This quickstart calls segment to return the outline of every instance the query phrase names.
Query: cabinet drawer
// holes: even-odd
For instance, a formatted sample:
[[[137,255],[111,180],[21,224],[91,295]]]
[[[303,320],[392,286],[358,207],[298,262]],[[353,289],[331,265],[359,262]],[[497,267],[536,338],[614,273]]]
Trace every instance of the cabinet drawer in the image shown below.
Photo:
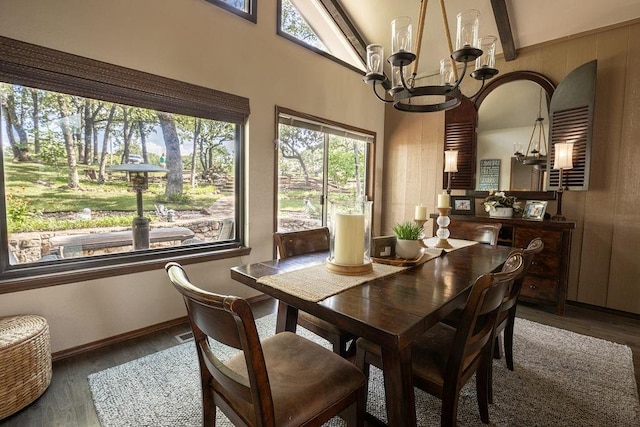
[[[517,227],[515,231],[514,242],[515,247],[525,248],[531,240],[538,237],[542,239],[544,246],[543,251],[535,256],[529,270],[530,273],[556,277],[559,273],[559,264],[561,257],[562,245],[562,231],[557,231],[545,230],[534,228]]]
[[[539,301],[556,302],[559,282],[558,280],[546,277],[542,277],[529,274],[525,277],[521,291],[521,296]]]

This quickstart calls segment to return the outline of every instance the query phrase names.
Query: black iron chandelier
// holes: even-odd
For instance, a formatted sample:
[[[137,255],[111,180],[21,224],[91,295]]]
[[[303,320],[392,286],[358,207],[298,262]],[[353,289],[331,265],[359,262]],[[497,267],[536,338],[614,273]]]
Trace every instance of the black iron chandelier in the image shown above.
[[[384,48],[379,44],[367,45],[367,72],[363,80],[367,83],[373,85],[373,91],[377,98],[384,102],[392,103],[396,109],[409,112],[433,112],[449,110],[458,106],[464,96],[459,87],[467,71],[469,62],[476,61],[475,70],[470,74],[472,78],[482,81],[482,87],[471,98],[475,97],[484,86],[485,81],[498,74],[498,70],[494,68],[496,36],[479,37],[479,10],[468,10],[457,15],[456,51],[452,50],[452,42],[447,20],[444,0],[439,0],[443,19],[445,33],[451,58],[440,60],[441,85],[416,86],[416,80],[420,49],[425,23],[427,0],[421,0],[417,32],[415,53],[413,53],[411,17],[400,17],[392,20],[392,53],[387,59],[391,67],[391,80],[389,92],[391,101],[378,94],[377,85],[389,87],[389,80],[384,73]],[[456,63],[463,63],[462,73],[458,76]],[[413,63],[412,75],[408,77],[408,68]]]

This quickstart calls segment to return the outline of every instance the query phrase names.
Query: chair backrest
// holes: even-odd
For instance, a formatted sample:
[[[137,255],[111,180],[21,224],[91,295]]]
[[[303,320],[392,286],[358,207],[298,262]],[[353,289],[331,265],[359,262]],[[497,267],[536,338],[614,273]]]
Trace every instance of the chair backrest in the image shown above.
[[[533,261],[534,256],[542,251],[544,247],[544,244],[541,238],[534,238],[522,252],[523,258],[523,268],[520,274],[516,278],[506,295],[501,308],[501,312],[499,316],[498,322],[502,322],[507,315],[507,313],[512,307],[516,305],[524,280],[526,274]]]
[[[229,409],[225,410],[226,405],[219,405],[234,425],[244,424],[273,425],[275,422],[272,395],[261,345],[251,308],[247,301],[238,297],[220,295],[200,289],[191,283],[182,267],[174,262],[169,262],[165,268],[174,287],[182,294],[188,313],[189,320],[193,331],[200,367],[203,397],[213,389],[225,403],[243,401],[252,408],[255,419],[251,421],[244,419],[242,415]],[[216,354],[216,347],[210,345],[209,338],[226,345],[243,351],[249,382],[241,375],[227,367]],[[210,397],[210,401],[221,402],[216,395]],[[261,424],[254,420],[262,420]]]
[[[462,314],[461,320],[458,326],[448,362],[445,382],[452,381],[448,384],[464,383],[475,371],[483,353],[491,348],[498,313],[508,288],[522,271],[524,263],[521,249],[510,254],[501,272],[482,275],[474,283]]]
[[[496,246],[498,241],[499,233],[502,227],[502,223],[483,223],[460,221],[452,221],[448,227],[450,233],[450,237],[452,238],[476,241],[482,243]]]
[[[317,252],[329,251],[330,247],[330,233],[327,227],[291,232],[277,232],[272,235],[277,246],[280,258],[284,259],[292,256]]]

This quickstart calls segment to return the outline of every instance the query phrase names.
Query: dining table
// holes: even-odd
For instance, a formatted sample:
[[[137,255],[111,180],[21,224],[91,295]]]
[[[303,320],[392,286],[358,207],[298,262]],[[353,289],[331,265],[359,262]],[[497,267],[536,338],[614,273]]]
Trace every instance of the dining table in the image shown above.
[[[398,267],[390,272],[386,269],[383,275],[370,274],[356,279],[356,284],[327,296],[321,295],[315,298],[290,290],[280,285],[276,279],[294,275],[303,285],[313,288],[321,286],[321,275],[333,274],[337,283],[344,279],[332,272],[324,273],[322,267],[327,261],[328,252],[321,252],[296,256],[280,260],[276,259],[233,267],[230,272],[232,278],[279,301],[276,331],[296,331],[298,310],[302,310],[333,324],[339,328],[377,344],[381,346],[388,425],[404,427],[416,425],[414,390],[412,380],[411,345],[414,340],[465,302],[471,287],[478,276],[500,270],[512,248],[504,246],[494,246],[482,244],[471,244],[455,250],[445,251],[429,260],[413,266]],[[374,271],[385,264],[374,263]],[[305,279],[305,272],[310,276]]]

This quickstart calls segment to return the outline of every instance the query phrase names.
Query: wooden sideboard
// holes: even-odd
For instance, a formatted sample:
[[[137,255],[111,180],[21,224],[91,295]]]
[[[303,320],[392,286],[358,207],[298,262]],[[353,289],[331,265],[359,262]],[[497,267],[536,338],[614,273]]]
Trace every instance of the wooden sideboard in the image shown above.
[[[533,238],[540,237],[544,242],[544,251],[535,257],[525,279],[521,293],[521,300],[537,303],[555,305],[555,312],[559,315],[564,315],[567,293],[572,231],[575,227],[575,222],[569,221],[535,221],[516,218],[509,219],[503,218],[491,218],[487,216],[450,215],[451,222],[460,221],[487,223],[500,222],[502,226],[498,241],[499,245],[525,248]],[[433,230],[434,236],[438,226],[433,220]],[[430,218],[438,218],[433,213]]]

